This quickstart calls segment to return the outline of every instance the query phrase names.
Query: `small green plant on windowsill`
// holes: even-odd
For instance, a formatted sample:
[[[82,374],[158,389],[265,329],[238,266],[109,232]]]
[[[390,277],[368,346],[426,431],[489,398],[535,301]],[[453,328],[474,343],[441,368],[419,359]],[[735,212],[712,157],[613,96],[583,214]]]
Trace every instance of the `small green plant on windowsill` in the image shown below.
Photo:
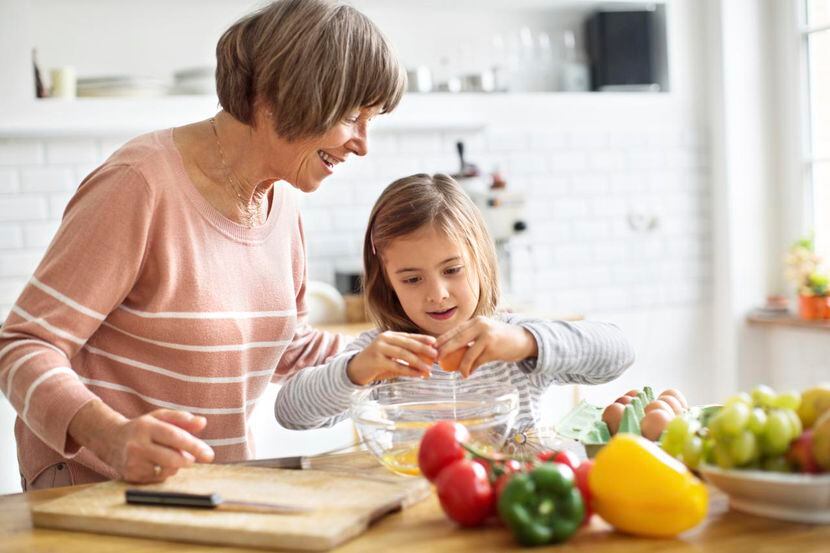
[[[812,234],[800,239],[791,246],[786,257],[786,279],[795,286],[799,299],[799,313],[802,318],[811,320],[824,319],[830,319],[830,276],[821,270],[821,259],[816,253]]]

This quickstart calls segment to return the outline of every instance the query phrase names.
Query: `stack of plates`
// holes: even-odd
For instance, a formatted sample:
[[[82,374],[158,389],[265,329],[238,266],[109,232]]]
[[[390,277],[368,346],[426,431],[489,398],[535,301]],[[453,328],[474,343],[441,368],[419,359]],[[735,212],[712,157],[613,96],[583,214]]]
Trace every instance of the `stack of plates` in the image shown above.
[[[159,79],[148,77],[120,76],[102,76],[100,77],[79,78],[77,84],[77,96],[82,97],[143,97],[162,96],[168,94],[169,86],[163,81]]]

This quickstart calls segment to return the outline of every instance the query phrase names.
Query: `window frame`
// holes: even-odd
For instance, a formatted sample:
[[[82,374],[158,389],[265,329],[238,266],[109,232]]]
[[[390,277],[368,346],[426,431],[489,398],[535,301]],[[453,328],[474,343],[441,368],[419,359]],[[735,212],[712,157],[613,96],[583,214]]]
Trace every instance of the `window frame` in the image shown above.
[[[803,206],[802,215],[802,224],[803,234],[814,232],[817,227],[816,184],[814,180],[815,169],[818,164],[830,164],[830,154],[815,156],[813,149],[813,101],[811,95],[810,52],[810,37],[820,32],[830,32],[830,20],[819,24],[811,24],[808,20],[808,5],[810,0],[796,0],[796,21],[798,28],[798,37],[799,97],[799,119],[801,131],[801,147],[799,164]],[[829,235],[816,235],[816,245],[825,259],[830,259],[830,232]]]

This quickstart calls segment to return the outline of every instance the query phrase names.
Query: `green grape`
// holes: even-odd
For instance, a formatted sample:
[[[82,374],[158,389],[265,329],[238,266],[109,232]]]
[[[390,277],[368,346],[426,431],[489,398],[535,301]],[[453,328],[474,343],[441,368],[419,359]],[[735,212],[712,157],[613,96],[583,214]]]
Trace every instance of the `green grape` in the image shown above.
[[[730,397],[724,402],[723,407],[728,407],[736,403],[743,403],[752,408],[753,402],[752,397],[748,393],[744,392],[739,393]]]
[[[716,440],[725,436],[725,432],[723,430],[723,419],[721,416],[720,412],[719,412],[709,420],[708,427],[709,434],[712,438]]]
[[[762,434],[766,424],[767,418],[766,412],[761,408],[753,408],[747,423],[747,429],[757,435],[761,435]]]
[[[775,472],[781,472],[785,473],[792,472],[792,468],[784,456],[776,456],[765,459],[762,463],[763,470]]]
[[[691,468],[695,468],[698,466],[703,455],[704,449],[703,440],[697,436],[692,435],[685,443],[682,455],[684,463]]]
[[[660,444],[662,449],[671,456],[676,457],[680,455],[683,449],[685,437],[678,438],[674,436],[667,431],[664,431],[660,439]]]
[[[680,445],[681,449],[687,438],[690,433],[690,429],[688,421],[682,417],[679,416],[672,419],[668,424],[666,428],[665,433],[672,442],[675,442]]]
[[[726,435],[737,435],[744,429],[750,416],[751,411],[750,407],[743,403],[736,403],[722,409],[718,415],[721,419],[721,428]]]
[[[755,406],[766,407],[771,407],[775,398],[775,393],[773,389],[765,385],[760,385],[751,391],[751,396],[755,405]]]
[[[789,391],[778,395],[774,399],[773,406],[784,409],[790,409],[794,411],[799,408],[801,401],[801,396],[799,392],[795,391]]]
[[[790,422],[791,430],[792,428],[791,440],[798,438],[802,434],[803,430],[803,425],[798,415],[795,411],[786,408],[783,412],[788,418]]]
[[[767,420],[761,440],[761,448],[765,455],[772,457],[784,454],[787,450],[792,437],[793,429],[788,416],[783,412],[779,410],[773,410],[768,415]]]
[[[744,430],[733,439],[729,445],[729,453],[732,460],[736,466],[742,466],[749,463],[758,457],[758,446],[756,436],[748,430]]]
[[[703,441],[703,446],[702,457],[704,461],[708,464],[715,464],[715,458],[714,454],[715,444],[714,440],[708,439]]]
[[[735,464],[730,455],[730,442],[717,442],[714,447],[714,459],[716,464],[723,469],[729,469],[733,468]]]

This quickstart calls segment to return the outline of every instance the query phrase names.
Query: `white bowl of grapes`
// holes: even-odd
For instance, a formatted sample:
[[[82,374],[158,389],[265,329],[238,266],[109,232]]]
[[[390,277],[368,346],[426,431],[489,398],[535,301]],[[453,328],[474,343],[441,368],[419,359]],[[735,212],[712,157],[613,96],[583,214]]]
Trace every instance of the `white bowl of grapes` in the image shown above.
[[[668,427],[661,439],[662,448],[699,472],[708,482],[728,495],[731,508],[754,515],[801,523],[830,524],[830,384],[823,384],[801,391],[777,392],[766,386],[758,386],[749,393],[740,393],[729,398],[704,424],[683,426],[679,423]]]

